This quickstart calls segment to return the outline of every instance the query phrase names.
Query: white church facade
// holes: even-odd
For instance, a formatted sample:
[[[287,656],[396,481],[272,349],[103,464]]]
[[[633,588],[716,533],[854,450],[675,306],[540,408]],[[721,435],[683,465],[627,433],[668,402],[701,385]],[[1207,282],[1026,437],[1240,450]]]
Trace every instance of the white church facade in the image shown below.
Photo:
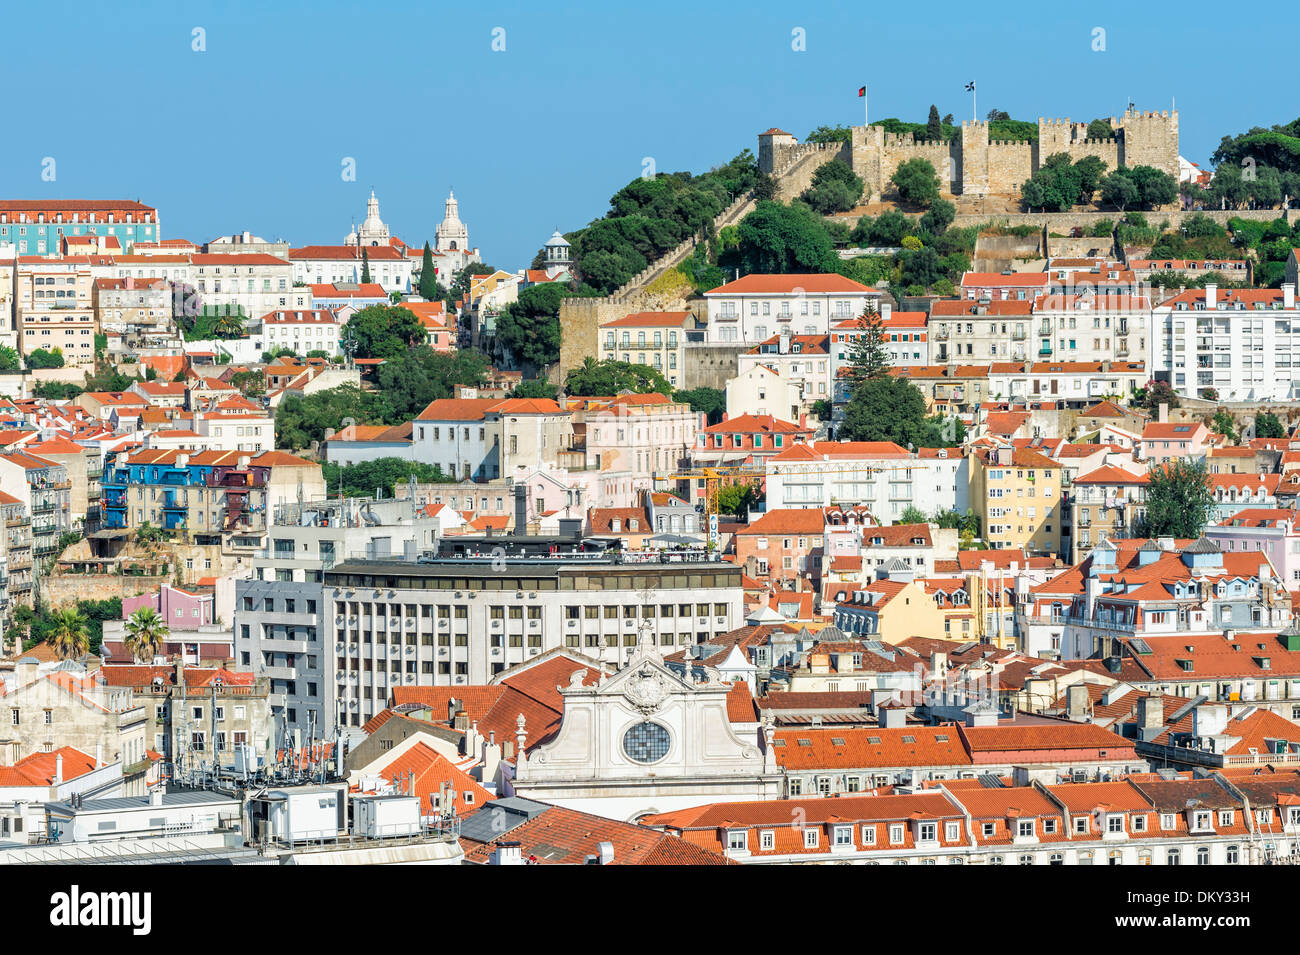
[[[508,784],[514,794],[630,822],[653,813],[723,801],[775,799],[780,797],[782,782],[771,744],[772,726],[761,726],[748,711],[734,723],[728,697],[738,689],[711,671],[706,682],[689,682],[666,666],[649,637],[645,635],[624,668],[590,686],[583,685],[584,671],[576,668],[568,686],[560,690],[564,704],[562,722],[551,740],[525,751],[529,729],[521,713],[518,723],[515,772]]]

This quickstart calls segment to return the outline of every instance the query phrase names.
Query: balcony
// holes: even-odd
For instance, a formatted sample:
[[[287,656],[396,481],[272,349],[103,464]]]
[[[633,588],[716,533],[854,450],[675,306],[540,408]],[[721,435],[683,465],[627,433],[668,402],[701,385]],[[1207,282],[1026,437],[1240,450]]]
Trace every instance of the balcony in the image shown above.
[[[1052,350],[1050,346],[1040,346],[1038,353],[1039,357],[1048,357],[1052,355]]]
[[[1011,337],[1013,341],[1024,341],[1027,337],[1027,332],[1022,328],[1017,328],[1012,331]]]

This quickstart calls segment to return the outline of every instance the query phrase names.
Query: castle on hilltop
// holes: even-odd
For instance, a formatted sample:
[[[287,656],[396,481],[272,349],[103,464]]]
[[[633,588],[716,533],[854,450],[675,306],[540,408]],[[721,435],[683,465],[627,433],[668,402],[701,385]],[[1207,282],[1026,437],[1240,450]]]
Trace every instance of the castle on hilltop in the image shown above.
[[[919,157],[931,162],[939,176],[941,192],[948,196],[1014,196],[1048,157],[1063,152],[1075,160],[1091,155],[1102,159],[1110,172],[1121,166],[1149,165],[1179,178],[1177,110],[1160,112],[1126,111],[1121,119],[1109,118],[1114,138],[1088,139],[1088,123],[1073,123],[1068,119],[1038,119],[1038,142],[990,140],[988,121],[963,121],[959,135],[944,143],[919,140],[912,134],[893,134],[876,125],[852,127],[851,143],[799,143],[792,135],[774,127],[759,135],[758,165],[764,173],[779,174],[810,153],[825,153],[825,162],[837,158],[847,161],[870,188],[873,198],[886,192],[890,178],[901,163]]]

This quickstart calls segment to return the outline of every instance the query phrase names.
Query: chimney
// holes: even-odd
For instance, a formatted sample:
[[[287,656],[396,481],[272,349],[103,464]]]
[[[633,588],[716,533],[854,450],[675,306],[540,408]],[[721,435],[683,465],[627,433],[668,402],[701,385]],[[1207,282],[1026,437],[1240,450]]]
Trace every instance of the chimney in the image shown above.
[[[880,728],[903,728],[906,724],[906,710],[902,705],[884,704],[878,708],[878,721]]]
[[[63,757],[61,753],[57,753],[56,756],[53,783],[57,785],[63,782]]]
[[[947,667],[947,662],[946,653],[935,651],[930,654],[930,669],[932,678],[942,679],[946,675]]]
[[[165,793],[164,786],[161,784],[149,792],[149,806],[158,807],[162,806]]]
[[[607,841],[603,841],[598,844],[598,864],[603,865],[608,865],[613,863],[614,859],[614,848],[612,842]]]
[[[489,737],[483,748],[483,755],[480,779],[481,784],[485,786],[492,784],[495,780],[502,755],[501,746],[495,740],[495,731],[490,731]]]
[[[1162,694],[1152,694],[1139,699],[1137,709],[1138,739],[1142,741],[1151,741],[1161,733],[1164,727],[1164,711]]]
[[[784,326],[780,331],[778,339],[778,353],[784,355],[790,353],[791,335],[789,326]]]
[[[527,495],[527,484],[519,483],[514,486],[514,509],[515,513],[514,520],[514,533],[521,536],[526,535],[528,522],[527,513],[528,508]]]
[[[1285,283],[1281,286],[1283,294],[1283,305],[1285,309],[1290,310],[1295,307],[1295,283]]]
[[[888,303],[881,303],[879,310],[881,320],[886,323],[890,320],[892,313],[892,304]]]
[[[103,747],[102,740],[96,743],[95,764],[96,768],[100,768],[104,766],[103,759]]]
[[[1066,716],[1068,720],[1081,721],[1085,719],[1087,715],[1089,696],[1087,685],[1083,683],[1077,683],[1067,688],[1067,695]]]
[[[523,865],[520,843],[516,841],[498,842],[496,848],[491,857],[491,865]]]
[[[1207,310],[1215,310],[1217,307],[1217,292],[1218,288],[1217,284],[1210,283],[1205,286],[1205,305]]]

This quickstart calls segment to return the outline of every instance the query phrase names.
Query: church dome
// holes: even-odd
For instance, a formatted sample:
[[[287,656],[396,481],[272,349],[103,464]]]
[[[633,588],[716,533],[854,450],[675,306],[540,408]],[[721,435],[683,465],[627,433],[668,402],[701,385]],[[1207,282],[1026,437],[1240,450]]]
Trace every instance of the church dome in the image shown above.
[[[567,248],[571,245],[561,234],[557,229],[545,244],[544,248],[561,247]]]

